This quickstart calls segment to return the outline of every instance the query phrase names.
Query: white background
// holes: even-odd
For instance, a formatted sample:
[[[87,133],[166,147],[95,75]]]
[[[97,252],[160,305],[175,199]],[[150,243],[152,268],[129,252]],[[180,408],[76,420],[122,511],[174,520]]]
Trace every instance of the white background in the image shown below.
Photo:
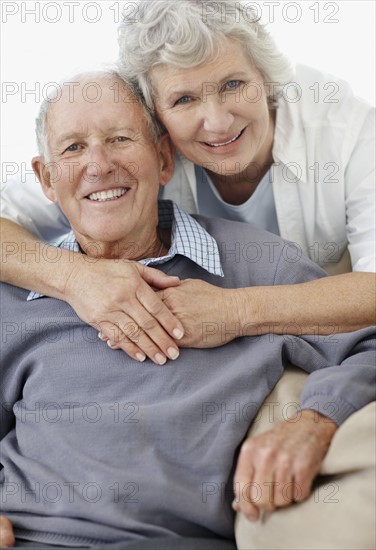
[[[30,159],[36,152],[34,133],[34,121],[45,83],[58,81],[77,70],[91,68],[99,64],[115,62],[117,55],[117,36],[116,31],[123,2],[107,1],[90,2],[85,0],[8,2],[3,0],[1,4],[2,88],[2,163],[2,183],[9,178],[9,170],[16,172],[30,167]],[[269,23],[269,29],[275,37],[280,47],[293,61],[305,63],[339,76],[350,82],[356,94],[375,104],[375,0],[338,0],[334,2],[308,0],[299,2],[281,1],[271,2],[257,1],[263,21]],[[26,90],[37,90],[32,95]]]

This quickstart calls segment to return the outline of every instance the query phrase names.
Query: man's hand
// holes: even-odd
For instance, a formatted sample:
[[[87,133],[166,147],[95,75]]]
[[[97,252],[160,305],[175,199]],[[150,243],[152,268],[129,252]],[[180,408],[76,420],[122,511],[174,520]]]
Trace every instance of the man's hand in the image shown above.
[[[237,290],[220,288],[200,280],[186,279],[177,286],[158,291],[159,296],[175,317],[181,321],[185,330],[184,338],[179,343],[179,347],[209,348],[221,346],[242,335],[242,329],[239,319],[239,312],[241,308],[239,301],[239,294]]]
[[[269,431],[257,436],[248,439],[243,443],[239,456],[234,478],[234,487],[235,497],[233,503],[234,510],[242,513],[251,521],[256,521],[259,517],[261,510],[271,511],[279,507],[285,507],[294,502],[300,502],[306,499],[310,494],[313,481],[317,474],[336,430],[337,426],[332,420],[312,410],[303,410],[298,421],[283,421]]]
[[[159,365],[164,364],[167,358],[176,359],[180,353],[175,341],[181,339],[184,333],[183,326],[171,312],[152,288],[163,289],[181,284],[178,277],[170,277],[155,269],[144,266],[136,262],[121,260],[91,260],[84,256],[79,269],[73,269],[66,285],[64,294],[67,300],[82,320],[91,325],[99,331],[102,339],[110,341],[114,347],[122,348],[130,357],[142,362],[147,356]]]
[[[8,518],[4,516],[0,516],[0,548],[9,548],[15,546],[15,539],[12,525]]]

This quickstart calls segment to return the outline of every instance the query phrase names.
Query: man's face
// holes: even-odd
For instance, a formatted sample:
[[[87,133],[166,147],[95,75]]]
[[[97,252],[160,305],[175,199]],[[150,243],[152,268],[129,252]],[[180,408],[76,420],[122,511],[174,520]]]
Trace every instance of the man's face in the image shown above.
[[[125,238],[129,246],[140,247],[154,235],[158,221],[157,200],[160,183],[164,184],[171,178],[173,168],[171,150],[167,137],[153,143],[142,108],[121,82],[113,78],[97,79],[95,87],[83,82],[74,87],[74,94],[64,93],[59,101],[50,105],[47,118],[47,125],[51,163],[44,166],[39,158],[32,160],[47,197],[58,203],[70,222],[80,244],[95,241],[115,243]],[[93,89],[99,97],[97,101],[88,101],[93,95]]]

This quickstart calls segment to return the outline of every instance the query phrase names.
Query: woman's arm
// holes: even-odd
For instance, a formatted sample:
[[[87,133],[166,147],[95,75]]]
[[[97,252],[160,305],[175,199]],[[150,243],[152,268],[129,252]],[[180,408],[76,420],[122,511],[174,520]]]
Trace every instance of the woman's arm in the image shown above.
[[[133,262],[121,263],[105,260],[90,262],[82,255],[59,249],[58,263],[49,247],[9,220],[1,220],[2,248],[2,281],[35,290],[69,302],[81,318],[96,328],[112,342],[121,342],[119,346],[134,358],[141,351],[158,362],[157,353],[163,351],[166,357],[168,348],[177,349],[176,344],[161,327],[173,336],[173,329],[184,330],[186,335],[178,344],[185,347],[212,347],[221,345],[237,337],[269,333],[282,334],[330,334],[338,332],[347,332],[375,324],[376,282],[373,273],[351,273],[290,285],[260,286],[238,289],[222,289],[198,280],[187,280],[179,285],[176,279],[167,277],[158,271]],[[158,300],[148,284],[162,289]]]
[[[178,277],[169,277],[157,270],[143,266],[137,262],[101,260],[95,261],[90,260],[84,255],[53,247],[38,240],[30,233],[9,220],[1,219],[1,281],[45,294],[52,297],[67,301],[73,308],[82,320],[98,329],[104,337],[118,340],[120,334],[122,342],[120,347],[136,360],[144,360],[146,355],[158,364],[163,364],[167,358],[175,359],[178,355],[178,348],[174,340],[182,336],[184,327],[172,314],[152,289],[151,286],[161,289],[179,285]]]
[[[376,281],[374,273],[350,273],[294,284],[271,286],[259,286],[237,289],[223,289],[199,280],[185,280],[178,287],[166,289],[159,292],[164,302],[185,327],[185,335],[179,345],[185,347],[209,348],[222,345],[238,337],[259,335],[268,333],[302,335],[328,335],[344,332],[348,332],[376,324]]]
[[[239,314],[239,323],[244,326],[251,320],[255,323],[257,334],[272,332],[278,334],[319,334],[326,335],[357,330],[376,323],[376,279],[374,273],[365,273],[353,272],[345,274],[318,279],[300,284],[264,287],[254,287],[238,290]]]

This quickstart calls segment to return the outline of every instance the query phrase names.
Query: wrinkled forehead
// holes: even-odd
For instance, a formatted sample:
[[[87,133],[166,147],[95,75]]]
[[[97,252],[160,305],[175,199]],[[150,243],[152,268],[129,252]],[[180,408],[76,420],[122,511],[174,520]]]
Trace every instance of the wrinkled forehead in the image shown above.
[[[153,92],[157,91],[159,84],[164,84],[166,75],[178,80],[183,78],[187,74],[194,82],[196,74],[202,75],[208,80],[213,77],[214,73],[221,70],[230,71],[235,68],[238,70],[242,68],[246,70],[251,70],[256,74],[260,73],[252,56],[244,44],[237,40],[230,38],[226,38],[221,41],[216,40],[211,44],[211,48],[204,52],[198,57],[192,59],[176,56],[175,62],[168,62],[159,63],[150,68],[148,75],[153,86]]]
[[[90,124],[94,120],[108,124],[112,121],[117,123],[120,118],[131,123],[142,125],[142,122],[145,118],[142,106],[127,85],[121,80],[113,76],[99,77],[92,76],[77,80],[70,80],[59,85],[54,94],[50,99],[47,114],[47,125],[48,133],[58,133],[62,126],[69,126],[74,127],[84,123]]]

